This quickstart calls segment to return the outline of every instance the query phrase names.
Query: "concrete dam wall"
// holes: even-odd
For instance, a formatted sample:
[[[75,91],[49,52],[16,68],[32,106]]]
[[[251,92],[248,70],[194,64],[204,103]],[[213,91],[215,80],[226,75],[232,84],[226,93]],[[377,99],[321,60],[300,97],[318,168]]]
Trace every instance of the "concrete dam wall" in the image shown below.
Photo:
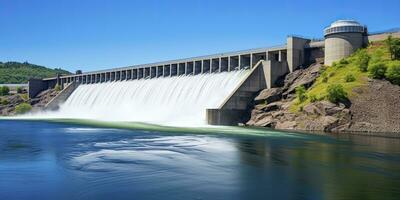
[[[59,109],[49,115],[60,117],[82,117],[99,119],[99,116],[113,116],[112,112],[119,109],[119,115],[131,121],[159,122],[165,120],[167,117],[161,119],[156,116],[161,114],[155,111],[169,112],[168,116],[179,115],[186,112],[181,111],[180,103],[188,111],[198,110],[194,112],[187,112],[179,118],[190,118],[197,113],[203,116],[197,117],[201,123],[216,125],[235,125],[242,120],[249,103],[257,92],[263,89],[274,87],[277,79],[282,76],[315,59],[311,56],[305,55],[320,55],[321,44],[320,43],[297,37],[288,37],[287,44],[268,48],[260,48],[170,61],[90,72],[39,80],[31,80],[29,92],[31,97],[43,90],[59,85],[64,89],[61,95],[48,105],[49,110]],[[141,107],[153,110],[148,118]],[[86,112],[76,116],[78,107]],[[137,117],[131,117],[138,112],[143,114]],[[174,108],[173,110],[163,108],[158,105]],[[163,95],[154,97],[155,92]],[[118,107],[109,110],[113,105]],[[170,103],[165,105],[163,100]],[[113,119],[120,118],[114,115]],[[124,104],[122,109],[119,104]],[[203,100],[195,100],[196,97]],[[158,120],[152,121],[152,117]],[[163,91],[158,90],[163,87]],[[206,83],[212,83],[212,86]]]

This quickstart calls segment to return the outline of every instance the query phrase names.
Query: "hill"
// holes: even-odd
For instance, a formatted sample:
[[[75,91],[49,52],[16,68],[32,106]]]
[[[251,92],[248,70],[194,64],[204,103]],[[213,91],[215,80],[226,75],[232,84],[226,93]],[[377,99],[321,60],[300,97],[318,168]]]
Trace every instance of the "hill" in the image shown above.
[[[28,63],[28,62],[21,63],[17,62],[6,62],[4,63],[0,62],[0,84],[11,83],[17,84],[18,83],[27,83],[30,78],[44,78],[53,77],[57,75],[58,73],[61,74],[71,74],[71,73],[65,70],[58,68],[52,69],[42,66]]]
[[[370,43],[369,47],[359,50],[349,57],[332,64],[332,66],[325,66],[320,62],[313,64],[307,68],[297,70],[286,75],[283,87],[264,89],[254,100],[254,107],[251,111],[250,119],[246,124],[252,126],[262,126],[280,129],[290,129],[308,131],[353,132],[369,132],[396,133],[400,132],[400,103],[400,48],[400,39],[389,39],[383,41]]]

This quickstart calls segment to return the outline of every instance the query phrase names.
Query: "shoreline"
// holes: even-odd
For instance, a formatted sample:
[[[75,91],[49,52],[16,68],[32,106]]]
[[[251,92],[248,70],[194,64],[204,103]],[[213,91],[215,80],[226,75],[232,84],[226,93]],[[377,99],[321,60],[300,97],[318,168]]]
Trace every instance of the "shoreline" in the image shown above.
[[[169,126],[139,122],[131,122],[115,121],[115,122],[85,119],[37,119],[29,118],[31,119],[0,117],[0,121],[30,121],[54,123],[77,125],[90,127],[111,128],[130,130],[156,131],[169,133],[174,132],[194,134],[207,134],[211,133],[216,134],[257,136],[275,136],[280,133],[285,133],[285,136],[295,134],[315,136],[333,136],[333,137],[350,135],[390,138],[400,139],[400,133],[394,132],[368,132],[358,131],[336,132],[313,131],[286,129],[277,129],[265,127],[253,126],[215,126],[183,127]]]

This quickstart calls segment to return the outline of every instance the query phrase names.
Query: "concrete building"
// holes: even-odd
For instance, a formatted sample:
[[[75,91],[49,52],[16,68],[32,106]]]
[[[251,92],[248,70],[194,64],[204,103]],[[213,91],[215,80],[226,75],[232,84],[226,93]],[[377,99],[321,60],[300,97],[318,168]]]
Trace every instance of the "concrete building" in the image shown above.
[[[325,65],[332,65],[332,63],[348,56],[355,52],[358,49],[368,44],[368,40],[367,27],[362,25],[354,20],[338,20],[332,24],[324,30],[325,44]]]
[[[132,81],[142,79],[154,79],[162,77],[167,77],[187,75],[194,75],[208,73],[216,73],[227,72],[235,70],[252,70],[249,74],[237,88],[229,95],[221,106],[217,109],[211,109],[207,110],[207,119],[209,124],[220,125],[233,125],[240,121],[254,95],[261,90],[267,88],[275,87],[278,79],[291,72],[301,67],[305,67],[319,59],[324,59],[326,65],[331,65],[332,63],[348,56],[360,48],[366,45],[369,41],[380,40],[388,35],[388,33],[382,33],[375,35],[367,35],[367,28],[356,21],[350,20],[340,20],[333,23],[323,31],[325,39],[317,40],[312,40],[296,36],[289,36],[285,44],[267,48],[260,48],[195,57],[183,59],[117,68],[106,70],[89,72],[44,79],[29,80],[29,97],[33,98],[40,92],[47,89],[53,88],[58,84],[64,89],[58,97],[48,105],[50,109],[56,109],[58,104],[66,100],[78,85],[83,84],[94,84],[106,82],[123,81]],[[400,32],[395,33],[389,33],[395,37],[400,37]]]

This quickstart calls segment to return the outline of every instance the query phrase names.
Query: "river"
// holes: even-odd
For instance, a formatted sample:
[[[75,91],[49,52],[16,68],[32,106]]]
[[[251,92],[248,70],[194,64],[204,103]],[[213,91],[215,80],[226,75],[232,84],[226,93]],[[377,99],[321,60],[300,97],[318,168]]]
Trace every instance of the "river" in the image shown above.
[[[39,121],[9,120],[0,120],[0,199],[194,199],[400,199],[400,139],[368,136],[346,135],[316,135],[273,131],[266,129],[230,128],[217,128],[206,130],[148,128],[144,130],[124,128],[103,127],[96,125]]]

